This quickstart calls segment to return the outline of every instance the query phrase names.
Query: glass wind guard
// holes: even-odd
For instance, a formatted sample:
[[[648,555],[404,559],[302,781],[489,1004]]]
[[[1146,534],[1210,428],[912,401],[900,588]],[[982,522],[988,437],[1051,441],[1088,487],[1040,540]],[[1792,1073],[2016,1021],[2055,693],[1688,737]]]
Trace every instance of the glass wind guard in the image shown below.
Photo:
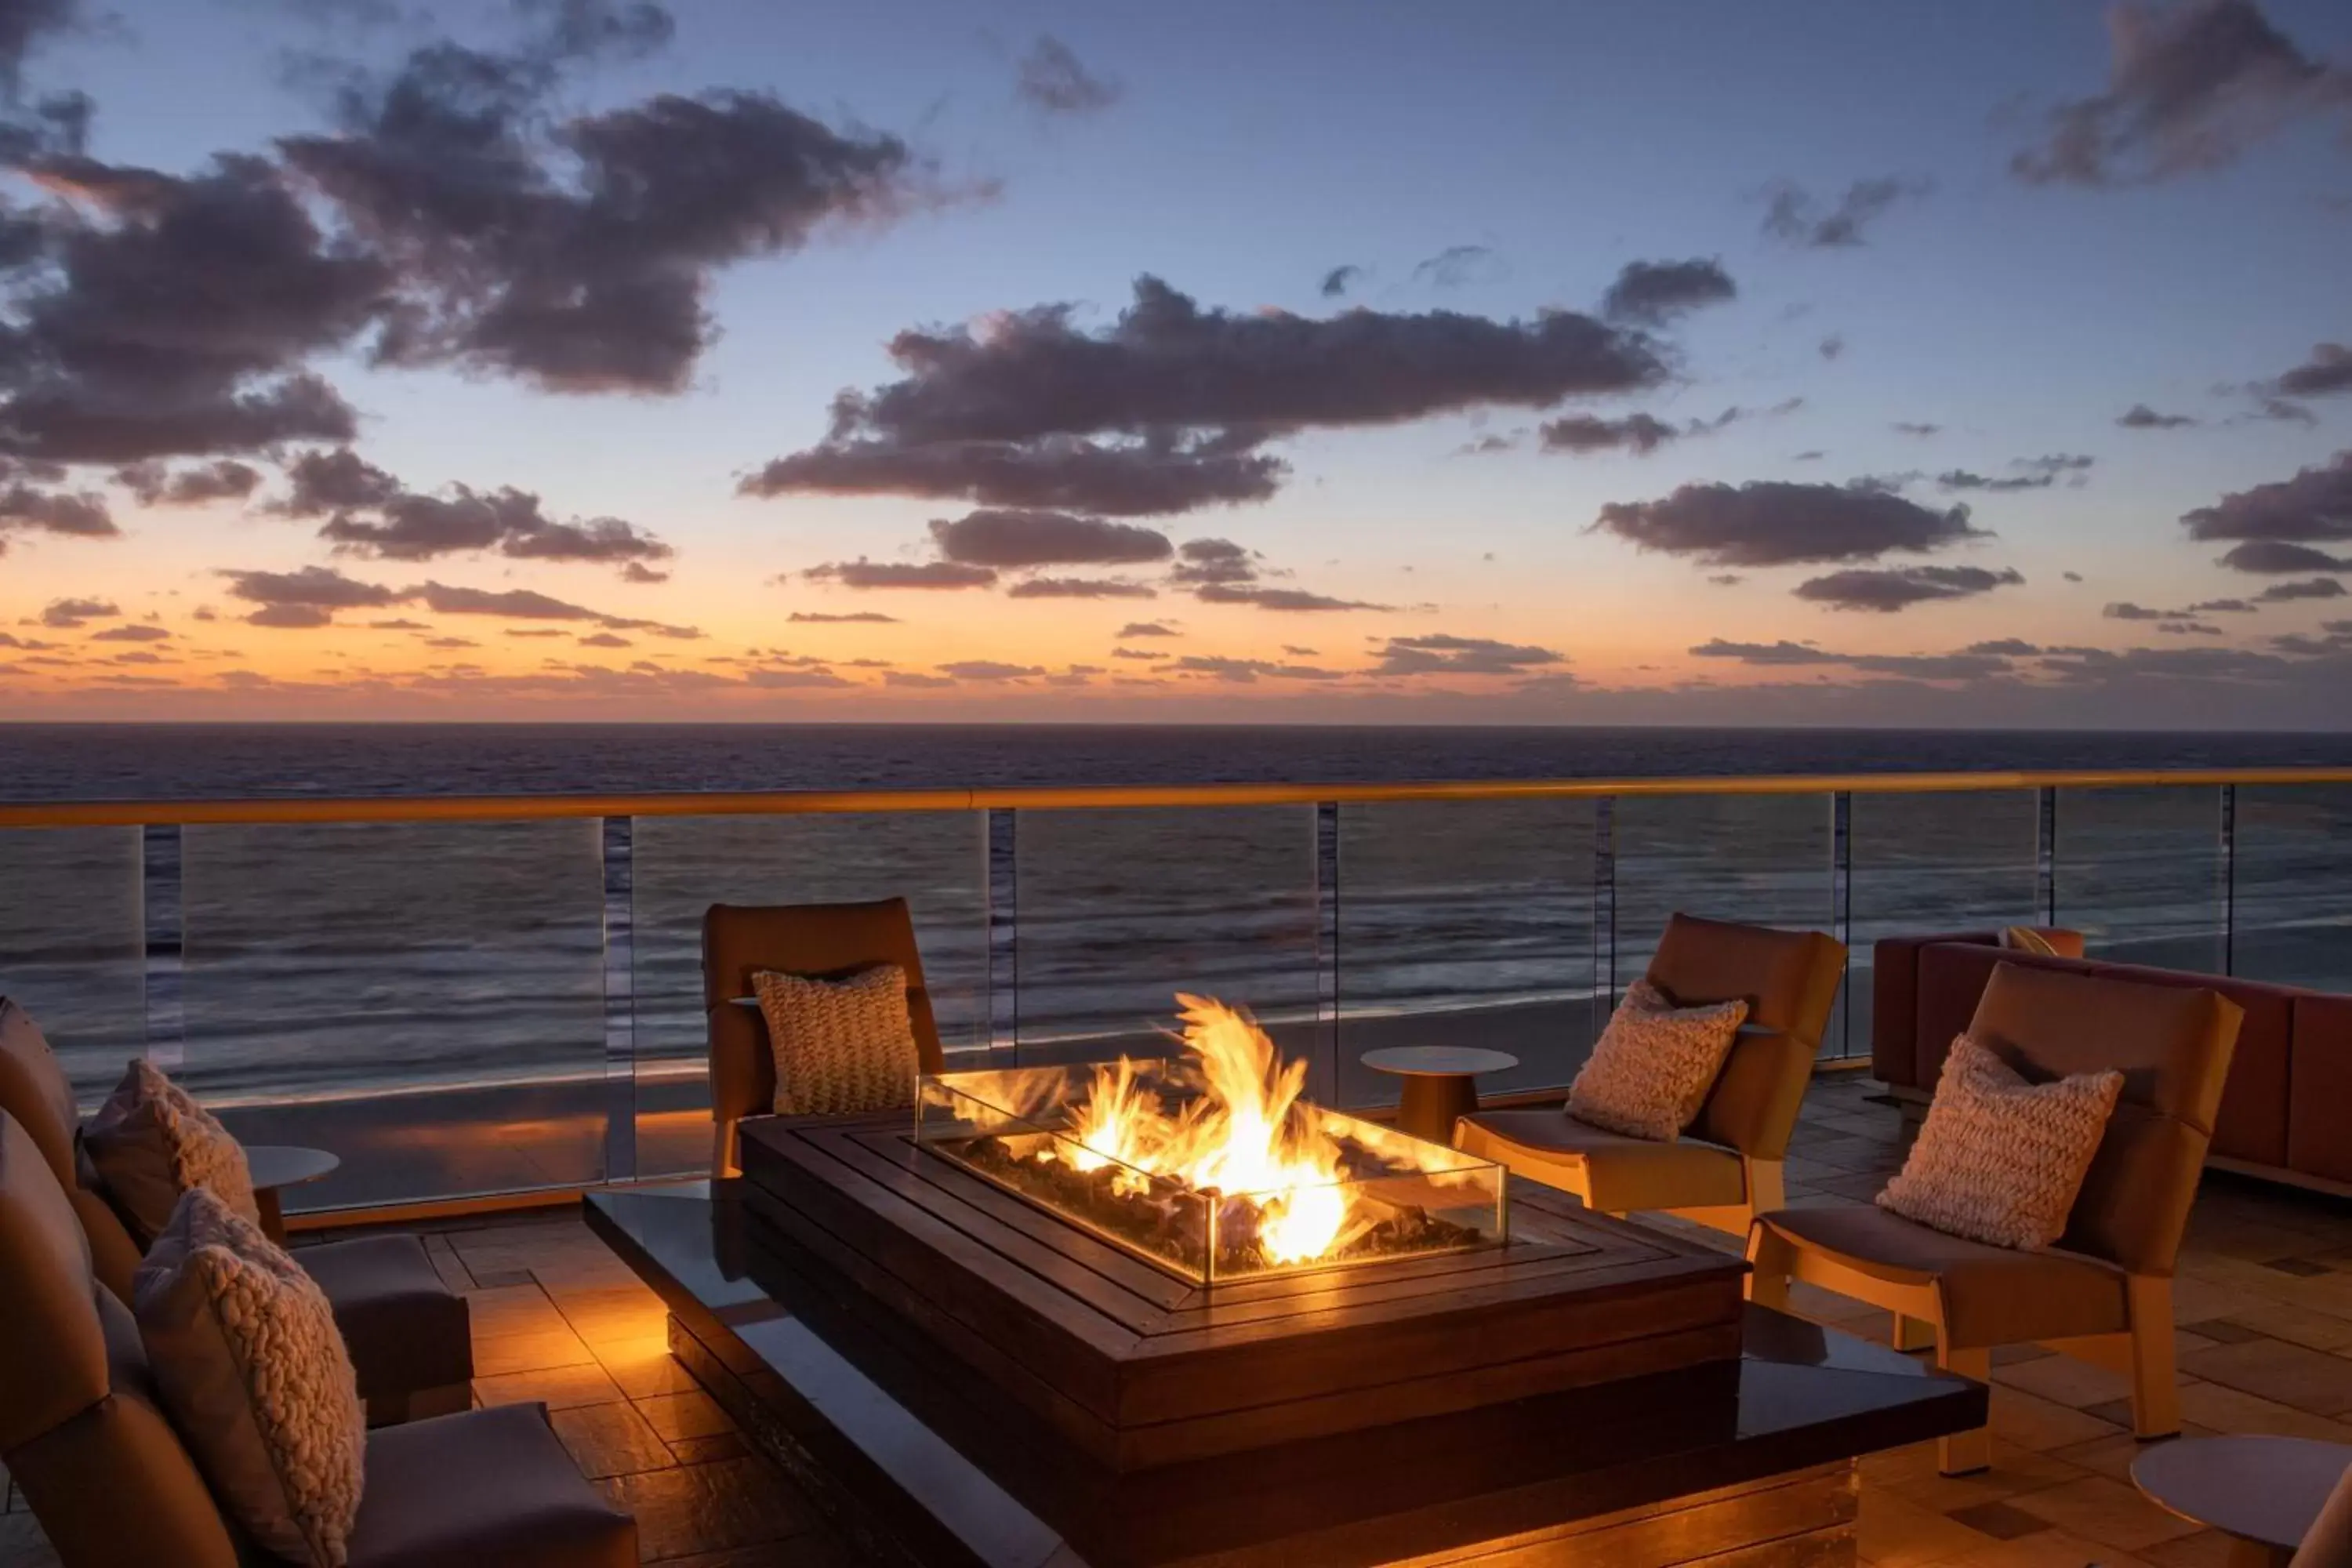
[[[1319,1177],[1277,1187],[1227,1192],[1119,1157],[1151,1141],[1121,1138],[1090,1115],[1090,1098],[1098,1085],[1131,1073],[1139,1104],[1179,1122],[1201,1096],[1200,1078],[1180,1063],[1145,1062],[925,1075],[918,1097],[915,1142],[1087,1234],[1198,1285],[1499,1246],[1507,1237],[1506,1176],[1501,1167],[1353,1117],[1301,1104],[1293,1116],[1309,1120],[1330,1155]]]

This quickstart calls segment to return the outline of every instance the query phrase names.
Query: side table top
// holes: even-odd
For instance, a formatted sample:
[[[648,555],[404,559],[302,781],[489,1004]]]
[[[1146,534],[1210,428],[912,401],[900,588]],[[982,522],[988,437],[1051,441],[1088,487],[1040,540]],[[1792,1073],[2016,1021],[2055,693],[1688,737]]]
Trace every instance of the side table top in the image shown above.
[[[325,1176],[340,1168],[340,1156],[327,1151],[296,1146],[247,1145],[245,1149],[252,1184],[258,1191],[304,1184]]]
[[[1365,1052],[1360,1058],[1362,1065],[1374,1070],[1405,1076],[1466,1076],[1504,1070],[1518,1066],[1519,1058],[1507,1052],[1474,1047],[1433,1046],[1390,1047]]]
[[[2150,1500],[2178,1515],[2240,1538],[2283,1549],[2295,1548],[2352,1461],[2352,1446],[2315,1440],[2268,1436],[2228,1436],[2207,1438],[2182,1438],[2148,1447],[2132,1464],[2132,1480]]]

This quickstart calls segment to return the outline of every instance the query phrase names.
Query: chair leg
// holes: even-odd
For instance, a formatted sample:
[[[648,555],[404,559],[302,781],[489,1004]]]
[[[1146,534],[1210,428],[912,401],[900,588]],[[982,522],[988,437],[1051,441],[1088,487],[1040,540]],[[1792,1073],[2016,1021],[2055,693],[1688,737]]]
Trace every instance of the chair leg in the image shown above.
[[[2179,1435],[2181,1422],[2175,1360],[2172,1288],[2169,1279],[2134,1276],[2127,1280],[2135,1434],[2143,1441]]]
[[[1989,1426],[1948,1436],[1938,1440],[1939,1472],[1947,1476],[1958,1476],[1986,1469],[1991,1463],[1990,1429]],[[1958,1349],[1949,1346],[1939,1328],[1937,1350],[1937,1364],[1940,1369],[1989,1384],[1990,1371],[1990,1350],[1987,1348]]]
[[[1745,1286],[1747,1298],[1755,1304],[1785,1312],[1790,1310],[1789,1261],[1787,1243],[1765,1226],[1751,1226],[1746,1252],[1751,1267]]]
[[[1785,1206],[1784,1162],[1770,1160],[1745,1159],[1748,1219],[1751,1225],[1756,1215],[1772,1212]]]
[[[1932,1350],[1936,1343],[1935,1324],[1930,1321],[1911,1317],[1898,1311],[1893,1314],[1891,1346],[1896,1350],[1906,1352]]]

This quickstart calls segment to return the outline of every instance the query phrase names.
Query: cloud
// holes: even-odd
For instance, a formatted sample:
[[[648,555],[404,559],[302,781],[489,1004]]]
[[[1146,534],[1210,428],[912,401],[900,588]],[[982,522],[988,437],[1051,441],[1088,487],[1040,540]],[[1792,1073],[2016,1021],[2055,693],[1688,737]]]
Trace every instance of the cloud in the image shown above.
[[[2329,395],[2352,392],[2352,349],[2339,343],[2325,342],[2315,345],[2307,362],[2280,375],[2273,384],[2280,395],[2303,397]]]
[[[938,689],[953,687],[957,682],[954,678],[893,669],[884,671],[881,679],[886,686],[913,689]]]
[[[2348,591],[2341,582],[2332,578],[2316,578],[2311,580],[2273,584],[2255,595],[2257,603],[2276,603],[2309,600],[2333,599],[2345,596]]]
[[[2039,646],[2018,638],[2011,637],[1981,641],[1970,645],[1962,651],[1969,654],[1984,656],[2031,657],[2038,655],[2043,651]]]
[[[1319,286],[1321,297],[1335,299],[1344,296],[1352,285],[1366,276],[1366,269],[1360,266],[1349,264],[1333,268],[1324,274]]]
[[[933,668],[953,679],[986,682],[1010,681],[1045,674],[1042,667],[1019,665],[985,659],[967,659],[939,664]]]
[[[1252,582],[1256,578],[1255,553],[1233,542],[1218,538],[1200,538],[1186,542],[1179,550],[1181,559],[1170,574],[1171,581],[1183,584],[1232,584]]]
[[[1117,80],[1090,73],[1066,44],[1050,35],[1041,35],[1018,63],[1014,94],[1023,101],[1047,113],[1082,114],[1106,110],[1123,95],[1123,87]]]
[[[786,618],[792,624],[900,624],[900,618],[879,612],[867,611],[837,613],[793,611]]]
[[[42,489],[17,480],[0,485],[0,554],[5,554],[11,537],[38,531],[65,537],[111,538],[121,534],[102,498],[89,491],[73,493]],[[0,458],[0,480],[5,480],[12,466]],[[16,465],[46,472],[41,465]]]
[[[2352,571],[2352,557],[2335,556],[2308,545],[2263,538],[2240,543],[2219,558],[2219,564],[2245,573],[2279,574],[2317,572]]]
[[[2196,426],[2200,423],[2195,416],[2158,413],[2146,403],[2135,405],[2114,422],[2119,426],[2131,429],[2168,429]]]
[[[1320,321],[1276,310],[1239,313],[1204,307],[1154,277],[1138,279],[1131,305],[1107,329],[1081,330],[1068,304],[1000,312],[961,327],[901,331],[888,346],[902,379],[836,398],[833,431],[820,446],[772,462],[740,482],[743,493],[965,495],[992,504],[1136,516],[1269,498],[1287,469],[1260,447],[1296,429],[1376,426],[1488,406],[1549,407],[1571,396],[1632,392],[1664,384],[1668,370],[1648,336],[1562,310],[1525,321],[1497,321],[1444,310],[1411,314],[1352,309]]]
[[[957,521],[935,520],[929,530],[944,560],[1012,570],[1050,564],[1130,564],[1167,561],[1174,552],[1169,537],[1154,529],[1055,510],[978,510]]]
[[[1543,451],[1581,453],[1622,448],[1644,455],[1682,436],[1683,431],[1643,412],[1612,420],[1591,415],[1570,416],[1545,423],[1538,428]]]
[[[1006,592],[1009,598],[1139,599],[1158,597],[1157,590],[1147,584],[1115,580],[1040,576],[1016,583]]]
[[[1145,622],[1130,622],[1125,625],[1114,635],[1122,640],[1138,637],[1175,637],[1183,635],[1161,622],[1149,621]]]
[[[1688,556],[1711,566],[1748,567],[1872,560],[1889,552],[1930,551],[1988,534],[1969,525],[1969,510],[1962,504],[1939,511],[1876,488],[1752,480],[1736,487],[1721,483],[1685,484],[1660,500],[1604,504],[1591,530],[1613,533],[1639,549]]]
[[[666,94],[626,107],[561,121],[549,112],[558,76],[544,55],[487,53],[444,41],[417,49],[389,78],[348,85],[340,132],[281,139],[284,163],[391,269],[393,302],[372,352],[379,363],[404,365],[452,363],[565,392],[678,393],[712,337],[707,299],[717,270],[747,258],[800,251],[825,228],[877,226],[950,199],[926,164],[894,135],[833,129],[759,91]]]
[[[2122,0],[2107,12],[2111,60],[2107,90],[2063,104],[2052,111],[2048,138],[2011,159],[2011,173],[2027,183],[2102,185],[2155,183],[2225,167],[2301,120],[2352,115],[2352,71],[2309,57],[2271,25],[2254,0],[2179,0],[2168,5]]]
[[[1890,569],[1851,569],[1808,580],[1793,590],[1795,596],[1843,610],[1895,613],[1916,604],[1948,601],[1988,593],[2000,586],[2022,584],[2024,578],[2016,569],[1992,570],[1971,566],[1918,565]]]
[[[2089,456],[2057,454],[2041,458],[2012,459],[2009,467],[2017,472],[2003,477],[1990,477],[1962,469],[1950,470],[1937,476],[1937,488],[1947,492],[1975,490],[2004,492],[2052,488],[2063,475],[2074,475],[2076,485],[2082,482],[2082,477],[2095,462]]]
[[[1842,356],[1846,347],[1846,342],[1842,335],[1832,333],[1822,339],[1817,345],[1817,352],[1822,360],[1834,361]]]
[[[856,683],[831,670],[822,668],[761,668],[749,671],[744,678],[747,684],[757,688],[787,689],[825,689],[849,688]]]
[[[440,495],[416,492],[347,448],[302,452],[285,466],[291,490],[274,509],[298,518],[325,517],[319,534],[345,553],[417,562],[466,552],[494,550],[512,559],[637,564],[672,557],[672,547],[624,521],[608,517],[562,521],[546,516],[539,496],[509,486],[488,491],[453,483]]]
[[[197,507],[219,500],[247,499],[259,485],[263,477],[258,469],[234,459],[226,458],[174,471],[160,461],[152,459],[116,470],[113,481],[130,490],[143,506]]]
[[[804,571],[803,576],[812,580],[833,581],[851,589],[958,589],[987,586],[996,582],[997,573],[990,568],[941,561],[919,563],[875,563],[862,557],[853,562],[828,563]]]
[[[1490,247],[1481,245],[1465,244],[1451,247],[1416,264],[1412,274],[1415,280],[1426,279],[1438,289],[1452,289],[1484,280],[1492,274],[1494,253]]]
[[[2254,411],[2233,419],[2231,423],[2273,422],[2295,424],[2307,427],[2315,426],[2317,419],[2311,410],[2300,405],[2283,398],[2273,396],[2260,399]]]
[[[1261,677],[1319,681],[1342,679],[1342,672],[1313,666],[1213,656],[1186,656],[1165,667],[1181,673],[1206,675],[1222,681],[1238,684],[1255,684]]]
[[[2257,606],[2245,599],[2231,597],[2202,601],[2188,605],[2187,614],[2190,616],[2208,614],[2258,614]]]
[[[48,36],[71,30],[81,22],[79,0],[6,0],[0,4],[0,95],[12,102],[20,92],[22,65],[33,48]]]
[[[2189,511],[2180,519],[2193,539],[2317,544],[2352,541],[2352,449],[2337,453],[2327,464],[2302,468],[2293,479],[2265,483],[2223,496],[2211,505]],[[2243,570],[2278,570],[2279,553],[2273,548],[2240,558],[2234,550],[2224,561]]]
[[[0,452],[70,462],[136,463],[151,458],[246,454],[295,439],[348,440],[355,428],[352,411],[329,384],[299,368],[310,355],[342,345],[380,318],[392,277],[381,259],[327,237],[264,159],[221,156],[207,172],[187,178],[63,154],[34,158],[22,172],[58,197],[42,229],[42,266],[19,268],[7,279],[13,317],[7,353],[0,358]]]
[[[336,610],[389,607],[402,597],[391,587],[356,581],[329,567],[310,566],[293,573],[224,571],[229,595],[258,606],[245,617],[249,624],[284,628],[315,628],[331,625]]]
[[[111,627],[93,634],[89,640],[95,642],[120,642],[141,643],[168,640],[173,635],[164,627],[147,624],[133,623]]]
[[[1843,658],[1810,645],[1800,644],[1784,639],[1769,644],[1728,641],[1718,637],[1687,650],[1691,657],[1736,660],[1748,665],[1784,666],[1841,663]]]
[[[113,601],[92,598],[69,598],[54,600],[45,607],[39,618],[41,625],[55,629],[73,629],[80,627],[90,619],[118,617],[121,612]]]
[[[1193,597],[1206,604],[1252,605],[1265,610],[1288,613],[1309,613],[1356,610],[1389,610],[1391,606],[1360,601],[1346,600],[1297,589],[1237,585],[1211,583],[1196,587]]]
[[[1374,672],[1381,675],[1458,674],[1514,674],[1564,662],[1564,656],[1554,650],[1533,645],[1514,645],[1492,639],[1442,634],[1388,638],[1379,652]]]
[[[1139,650],[1115,647],[1110,656],[1115,658],[1139,661],[1160,661],[1173,657],[1166,652]]]
[[[477,615],[530,620],[592,621],[609,631],[645,630],[662,637],[684,640],[698,639],[703,634],[694,627],[668,626],[645,618],[616,616],[525,588],[501,591],[450,585],[430,581],[400,594],[402,602],[418,601],[436,613]]]
[[[1845,248],[1864,245],[1864,230],[1904,198],[1922,198],[1933,190],[1933,182],[1923,177],[1887,176],[1855,180],[1835,202],[1827,205],[1797,184],[1784,181],[1770,188],[1762,232],[1791,245],[1811,248]]]
[[[1939,433],[1944,427],[1939,424],[1921,422],[1895,422],[1888,427],[1897,433],[1922,438],[1932,437]]]
[[[950,441],[908,447],[887,441],[833,441],[772,461],[740,483],[740,493],[767,498],[786,494],[890,495],[962,500],[998,507],[1058,509],[1126,516],[1174,514],[1211,506],[1262,501],[1275,495],[1288,465],[1270,455],[1155,434],[1137,440],[1104,442],[1072,437],[1045,437],[1028,441]]]
[[[583,636],[575,639],[578,646],[612,648],[628,647],[635,645],[630,639],[610,632],[601,632]]]
[[[1669,262],[1634,261],[1627,264],[1605,291],[1601,311],[1608,320],[1657,326],[1694,310],[1736,299],[1737,286],[1717,259],[1696,258]]]
[[[2158,621],[2181,618],[2187,613],[2179,610],[2150,608],[2130,602],[2116,602],[2105,605],[2101,614],[2105,618],[2122,621]]]

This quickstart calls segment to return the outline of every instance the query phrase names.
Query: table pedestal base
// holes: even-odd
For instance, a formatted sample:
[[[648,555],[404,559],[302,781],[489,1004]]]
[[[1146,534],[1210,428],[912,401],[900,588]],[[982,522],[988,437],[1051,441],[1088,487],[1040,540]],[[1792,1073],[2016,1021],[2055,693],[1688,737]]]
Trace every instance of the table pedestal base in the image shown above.
[[[1474,1079],[1466,1075],[1417,1075],[1405,1078],[1396,1121],[1399,1129],[1412,1136],[1449,1147],[1454,1142],[1454,1129],[1458,1118],[1474,1113],[1480,1108]]]

